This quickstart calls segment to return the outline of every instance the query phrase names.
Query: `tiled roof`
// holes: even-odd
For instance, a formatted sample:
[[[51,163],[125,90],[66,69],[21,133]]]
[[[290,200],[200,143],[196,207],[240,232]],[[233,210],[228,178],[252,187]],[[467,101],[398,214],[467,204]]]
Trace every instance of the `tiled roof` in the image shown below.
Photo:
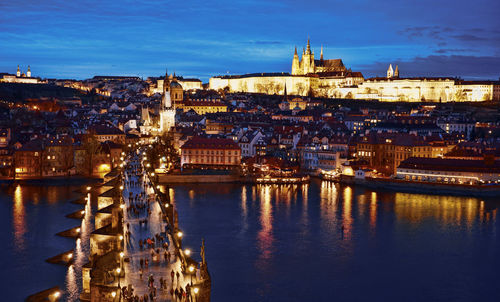
[[[420,158],[412,157],[402,161],[398,168],[417,169],[435,171],[450,171],[469,172],[492,173],[500,173],[500,161],[496,160],[490,164],[488,164],[483,160],[473,160],[453,159],[431,158]]]
[[[230,139],[220,138],[207,138],[203,137],[195,136],[182,145],[181,149],[225,149],[240,150],[240,147],[234,141]]]

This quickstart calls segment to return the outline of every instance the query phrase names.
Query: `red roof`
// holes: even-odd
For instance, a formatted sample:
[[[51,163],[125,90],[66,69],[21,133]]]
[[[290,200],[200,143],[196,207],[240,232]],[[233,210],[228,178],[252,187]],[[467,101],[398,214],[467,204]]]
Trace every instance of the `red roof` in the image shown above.
[[[500,161],[497,160],[493,161],[489,164],[484,160],[470,160],[454,159],[432,158],[423,158],[411,157],[400,163],[399,168],[416,169],[422,170],[441,171],[475,172],[478,173],[500,173]]]
[[[240,150],[239,145],[231,139],[221,138],[208,138],[196,136],[190,139],[182,145],[181,149],[213,149],[236,150]]]

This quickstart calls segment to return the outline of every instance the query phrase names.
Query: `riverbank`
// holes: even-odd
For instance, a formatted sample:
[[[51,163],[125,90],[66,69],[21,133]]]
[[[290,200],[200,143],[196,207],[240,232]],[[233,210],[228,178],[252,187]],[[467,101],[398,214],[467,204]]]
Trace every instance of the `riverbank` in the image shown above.
[[[31,178],[16,179],[8,178],[0,178],[0,184],[10,184],[43,185],[73,185],[78,186],[87,184],[98,183],[102,182],[103,178],[96,178],[98,177],[93,178],[80,176],[57,176],[59,177]]]
[[[468,185],[439,183],[435,183],[419,181],[409,181],[400,179],[380,178],[374,178],[370,177],[362,178],[356,178],[353,176],[341,175],[338,182],[345,184],[353,184],[368,187],[374,189],[384,189],[396,191],[400,191],[414,193],[423,193],[437,195],[451,195],[464,196],[489,197],[500,196],[500,185]]]

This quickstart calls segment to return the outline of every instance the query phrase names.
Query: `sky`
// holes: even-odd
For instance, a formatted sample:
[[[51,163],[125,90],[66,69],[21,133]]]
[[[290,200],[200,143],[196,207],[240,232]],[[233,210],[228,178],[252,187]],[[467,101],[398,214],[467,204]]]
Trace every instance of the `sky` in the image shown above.
[[[201,78],[206,83],[211,76],[260,72],[290,72],[295,45],[301,51],[309,37],[314,54],[318,57],[322,45],[325,59],[341,58],[346,66],[355,71],[361,71],[365,77],[384,76],[389,64],[399,64],[400,76],[457,76],[467,79],[500,79],[500,0],[390,0],[380,1],[366,0],[332,1],[266,0],[185,0],[181,1],[159,0],[130,1],[84,0],[0,0],[0,72],[15,73],[19,64],[24,72],[30,64],[33,76],[45,78],[62,78],[83,79],[99,75],[133,75],[143,77],[163,75],[166,68],[180,76]]]

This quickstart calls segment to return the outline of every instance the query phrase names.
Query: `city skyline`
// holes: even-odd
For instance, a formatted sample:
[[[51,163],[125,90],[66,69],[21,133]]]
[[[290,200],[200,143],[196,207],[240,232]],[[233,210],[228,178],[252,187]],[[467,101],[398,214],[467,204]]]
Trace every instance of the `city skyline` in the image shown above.
[[[319,56],[320,46],[324,47],[325,59],[341,58],[353,70],[361,71],[365,77],[383,76],[389,63],[399,64],[402,76],[457,76],[468,79],[498,79],[500,63],[500,21],[494,16],[500,5],[490,0],[474,3],[445,1],[437,3],[425,1],[417,5],[392,1],[383,4],[360,1],[345,3],[321,1],[312,6],[307,3],[288,1],[273,2],[251,1],[237,3],[192,1],[183,3],[154,1],[137,5],[132,2],[108,2],[104,4],[90,1],[84,5],[53,0],[42,4],[32,1],[21,3],[1,3],[0,40],[3,46],[0,50],[0,71],[13,73],[19,64],[25,71],[30,64],[34,76],[83,79],[102,74],[118,75],[157,76],[163,74],[166,66],[172,72],[188,77],[198,77],[205,82],[212,76],[227,74],[241,74],[257,72],[290,72],[292,55],[295,45],[300,49],[310,37],[312,50]]]

